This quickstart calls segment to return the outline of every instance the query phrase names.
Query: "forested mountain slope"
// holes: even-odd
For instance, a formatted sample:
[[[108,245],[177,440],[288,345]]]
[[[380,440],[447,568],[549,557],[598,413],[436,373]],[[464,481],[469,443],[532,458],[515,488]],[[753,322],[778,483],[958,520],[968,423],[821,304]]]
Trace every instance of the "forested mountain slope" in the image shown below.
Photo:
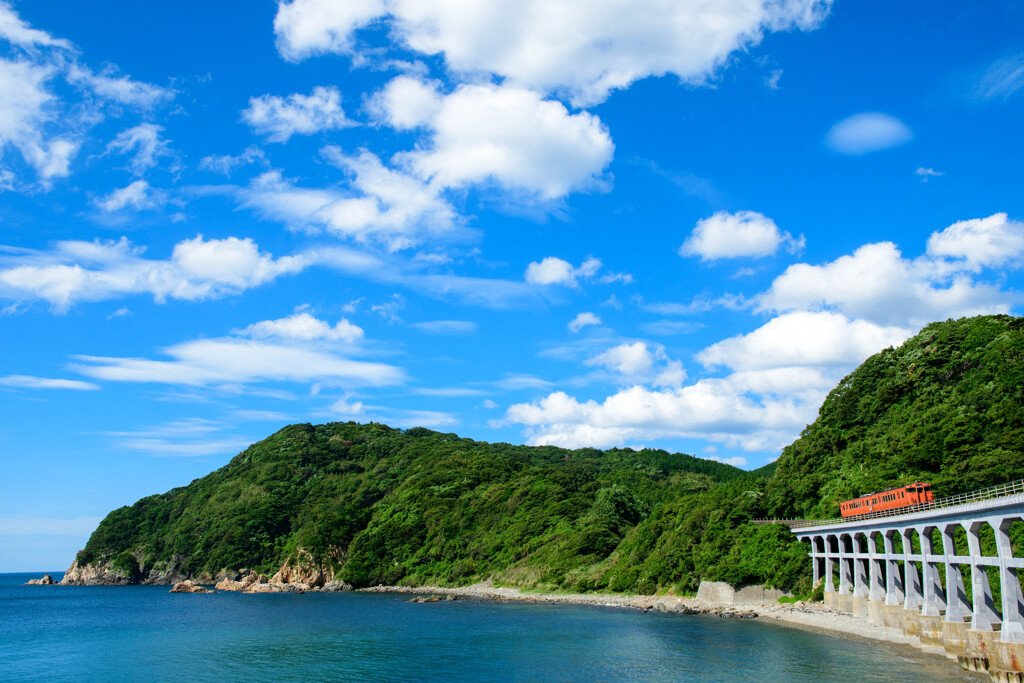
[[[404,431],[377,424],[336,423],[323,425],[293,424],[236,456],[228,465],[191,484],[111,512],[99,526],[78,558],[80,565],[103,561],[131,581],[148,580],[154,570],[190,575],[248,568],[271,573],[300,550],[356,586],[380,583],[455,582],[501,573],[516,583],[560,585],[571,572],[605,558],[631,527],[667,501],[712,488],[715,484],[748,476],[742,470],[712,461],[661,451],[566,449],[489,444],[418,428]]]

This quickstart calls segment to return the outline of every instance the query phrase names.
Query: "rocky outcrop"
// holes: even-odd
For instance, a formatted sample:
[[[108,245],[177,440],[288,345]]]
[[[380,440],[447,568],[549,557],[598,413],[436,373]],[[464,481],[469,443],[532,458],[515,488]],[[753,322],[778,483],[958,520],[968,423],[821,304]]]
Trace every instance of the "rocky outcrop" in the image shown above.
[[[237,575],[237,578],[225,577],[218,581],[215,586],[215,589],[233,592],[240,592],[245,591],[252,586],[256,584],[267,583],[267,577],[261,574],[249,573],[247,569],[244,574]]]
[[[126,585],[136,583],[147,585],[175,585],[187,581],[202,585],[215,585],[219,590],[244,592],[301,592],[324,589],[329,592],[353,590],[349,584],[335,579],[334,569],[313,559],[312,555],[303,549],[298,549],[291,560],[285,562],[271,578],[256,574],[248,569],[223,569],[214,574],[207,572],[193,574],[186,569],[190,559],[182,556],[175,556],[146,567],[140,558],[138,571],[127,572],[113,567],[103,560],[81,566],[76,559],[65,575],[62,585]],[[249,589],[258,584],[269,584],[277,587],[277,591],[264,588],[257,591]],[[138,557],[144,557],[140,549]]]
[[[132,578],[120,570],[112,567],[107,563],[99,562],[80,566],[76,559],[68,569],[60,583],[64,585],[106,586],[121,585],[128,585],[133,583]]]
[[[209,589],[191,580],[185,580],[175,584],[169,592],[172,593],[212,593],[216,592]]]
[[[334,578],[334,571],[321,563],[315,561],[310,553],[299,549],[293,559],[285,562],[282,566],[271,578],[269,582],[273,584],[283,585],[290,584],[304,584],[310,588],[319,588],[323,586]]]
[[[55,585],[55,582],[50,574],[45,574],[44,576],[38,579],[32,579],[28,581],[25,585]]]
[[[255,583],[246,588],[243,592],[248,593],[275,593],[284,592],[282,587],[283,586],[269,583]]]
[[[320,588],[321,592],[345,592],[354,591],[353,586],[344,581],[334,579],[329,581]]]

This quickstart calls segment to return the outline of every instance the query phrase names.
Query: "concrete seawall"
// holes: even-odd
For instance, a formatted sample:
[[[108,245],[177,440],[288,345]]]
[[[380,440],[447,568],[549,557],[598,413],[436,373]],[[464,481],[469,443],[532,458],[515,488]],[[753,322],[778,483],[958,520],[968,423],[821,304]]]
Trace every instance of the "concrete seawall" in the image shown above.
[[[861,604],[862,598],[852,598],[848,595],[843,596],[836,592],[829,592],[824,595],[825,606],[900,631],[903,635],[915,637],[923,649],[942,648],[948,657],[957,661],[964,670],[989,674],[991,679],[1000,683],[1024,683],[1024,643],[1000,642],[999,624],[993,625],[994,630],[972,630],[970,621],[966,618],[961,621],[945,621],[945,614],[929,616],[921,615],[919,610],[907,610],[901,605],[885,605],[878,601],[866,601],[866,606]]]

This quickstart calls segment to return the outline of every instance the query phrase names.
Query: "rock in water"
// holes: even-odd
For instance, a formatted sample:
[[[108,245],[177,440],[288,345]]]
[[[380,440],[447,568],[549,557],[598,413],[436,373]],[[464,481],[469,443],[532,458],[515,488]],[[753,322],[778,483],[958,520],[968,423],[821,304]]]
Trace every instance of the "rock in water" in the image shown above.
[[[42,578],[29,580],[25,585],[54,585],[55,583],[51,575],[46,573]]]
[[[282,588],[278,585],[274,584],[261,582],[262,583],[254,583],[246,587],[243,591],[245,593],[273,593],[282,592]]]
[[[169,592],[172,593],[213,593],[216,591],[212,591],[198,584],[191,580],[185,580],[175,584]]]

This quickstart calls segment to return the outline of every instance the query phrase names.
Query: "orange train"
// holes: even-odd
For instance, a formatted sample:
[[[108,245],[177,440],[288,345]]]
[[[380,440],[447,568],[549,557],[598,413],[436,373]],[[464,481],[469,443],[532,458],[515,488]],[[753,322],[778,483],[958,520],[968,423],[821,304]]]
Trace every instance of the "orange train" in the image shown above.
[[[930,484],[918,482],[904,486],[873,493],[840,503],[842,517],[852,517],[916,505],[932,501],[934,498]]]

